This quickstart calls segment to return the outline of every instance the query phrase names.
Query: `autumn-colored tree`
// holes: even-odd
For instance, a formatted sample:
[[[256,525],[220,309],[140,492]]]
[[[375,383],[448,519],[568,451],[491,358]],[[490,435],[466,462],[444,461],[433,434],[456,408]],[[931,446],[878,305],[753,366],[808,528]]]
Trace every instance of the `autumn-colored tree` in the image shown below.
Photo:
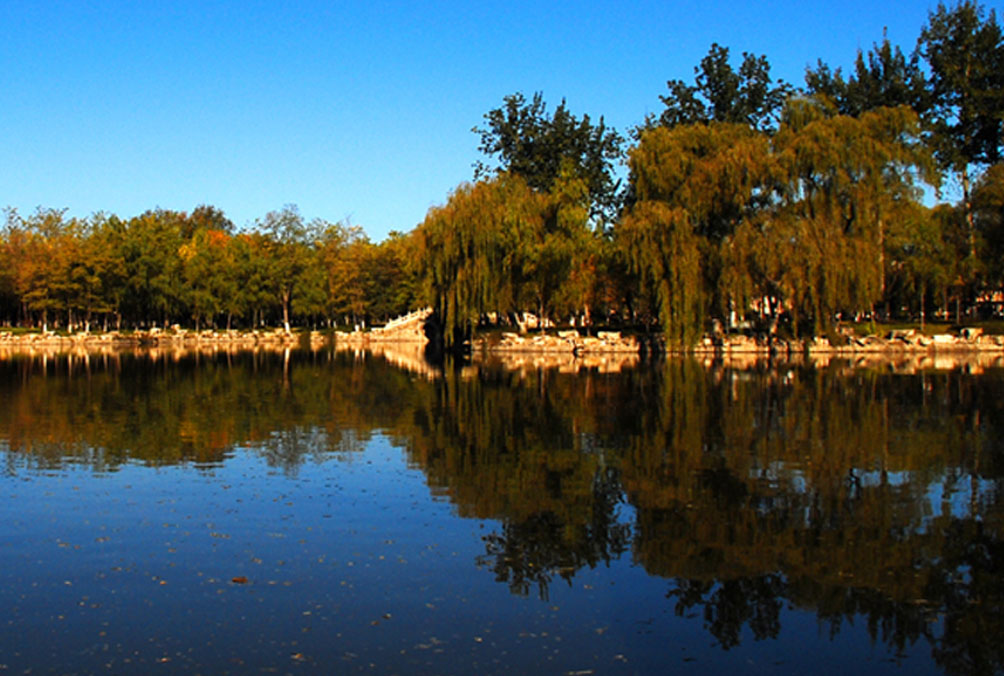
[[[773,143],[782,180],[777,220],[803,232],[796,240],[800,246],[792,264],[809,271],[810,278],[801,303],[802,317],[811,317],[814,334],[827,329],[839,310],[868,311],[884,292],[884,255],[886,224],[898,200],[919,200],[919,194],[911,187],[918,171],[931,182],[937,180],[925,149],[919,142],[920,130],[916,115],[908,108],[880,108],[863,114],[857,118],[833,114],[812,101],[796,101],[790,106],[785,120]]]

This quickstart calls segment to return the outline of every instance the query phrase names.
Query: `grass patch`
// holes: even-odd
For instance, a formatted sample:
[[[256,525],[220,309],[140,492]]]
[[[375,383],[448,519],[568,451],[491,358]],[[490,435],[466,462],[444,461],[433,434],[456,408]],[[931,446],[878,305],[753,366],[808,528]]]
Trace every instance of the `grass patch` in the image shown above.
[[[896,330],[902,331],[913,330],[928,336],[947,333],[956,334],[963,328],[981,328],[986,335],[1004,335],[1004,321],[1000,320],[978,321],[964,322],[958,324],[947,321],[931,321],[925,322],[922,330],[920,322],[843,322],[840,326],[852,328],[857,335],[862,337],[871,335],[886,336],[890,332]]]

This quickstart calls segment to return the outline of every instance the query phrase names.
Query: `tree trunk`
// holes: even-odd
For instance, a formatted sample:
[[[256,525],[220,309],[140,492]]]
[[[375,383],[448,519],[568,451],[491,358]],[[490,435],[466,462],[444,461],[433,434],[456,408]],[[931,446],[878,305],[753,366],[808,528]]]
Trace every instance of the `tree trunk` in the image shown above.
[[[920,325],[921,333],[923,333],[925,325],[925,290],[922,286],[920,296]]]
[[[285,331],[287,335],[291,332],[289,320],[289,309],[291,294],[288,290],[282,293],[283,323]]]

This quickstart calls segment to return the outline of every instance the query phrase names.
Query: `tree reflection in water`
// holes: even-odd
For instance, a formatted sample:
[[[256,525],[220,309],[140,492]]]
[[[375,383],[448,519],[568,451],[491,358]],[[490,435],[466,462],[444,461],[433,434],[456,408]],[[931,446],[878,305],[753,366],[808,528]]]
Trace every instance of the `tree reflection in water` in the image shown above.
[[[977,376],[961,369],[894,374],[888,365],[854,368],[835,360],[826,365],[753,363],[744,369],[674,360],[613,374],[585,367],[569,374],[543,368],[516,370],[486,366],[411,374],[373,356],[320,352],[294,354],[291,360],[270,354],[115,356],[93,359],[20,357],[0,359],[0,434],[6,442],[8,471],[13,457],[47,468],[70,462],[109,472],[124,462],[211,465],[225,460],[240,447],[291,473],[307,463],[358,454],[374,434],[384,434],[405,450],[410,463],[424,472],[432,493],[447,496],[460,516],[497,522],[475,563],[516,594],[548,598],[550,585],[559,578],[569,583],[582,568],[605,565],[627,554],[650,574],[668,579],[667,601],[680,616],[698,615],[722,649],[779,636],[789,607],[814,613],[833,634],[863,616],[873,638],[898,651],[923,640],[946,673],[994,673],[1004,668],[1004,546],[1002,542],[1004,447],[1003,372],[992,368]]]
[[[506,583],[513,593],[526,596],[534,589],[542,600],[549,600],[548,588],[554,577],[559,576],[570,585],[576,571],[586,566],[594,567],[602,563],[606,564],[626,551],[630,545],[630,525],[617,520],[617,507],[622,497],[613,468],[598,473],[593,485],[593,500],[591,517],[587,523],[568,523],[553,511],[535,513],[518,522],[504,520],[500,532],[494,532],[484,537],[486,552],[477,562],[478,566],[492,569],[498,582]]]

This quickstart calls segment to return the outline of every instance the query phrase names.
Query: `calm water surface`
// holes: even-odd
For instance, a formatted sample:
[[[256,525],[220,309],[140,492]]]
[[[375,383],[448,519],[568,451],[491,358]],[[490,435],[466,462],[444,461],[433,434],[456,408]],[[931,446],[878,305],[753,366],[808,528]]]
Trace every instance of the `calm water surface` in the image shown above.
[[[436,370],[417,362],[321,351],[316,353],[2,355],[0,366],[0,671],[48,673],[506,673],[535,669],[542,673],[1000,673],[1004,667],[1004,398],[1004,370],[963,365],[940,370],[889,365],[855,368],[845,364],[732,366],[679,361],[623,369],[488,365]]]

